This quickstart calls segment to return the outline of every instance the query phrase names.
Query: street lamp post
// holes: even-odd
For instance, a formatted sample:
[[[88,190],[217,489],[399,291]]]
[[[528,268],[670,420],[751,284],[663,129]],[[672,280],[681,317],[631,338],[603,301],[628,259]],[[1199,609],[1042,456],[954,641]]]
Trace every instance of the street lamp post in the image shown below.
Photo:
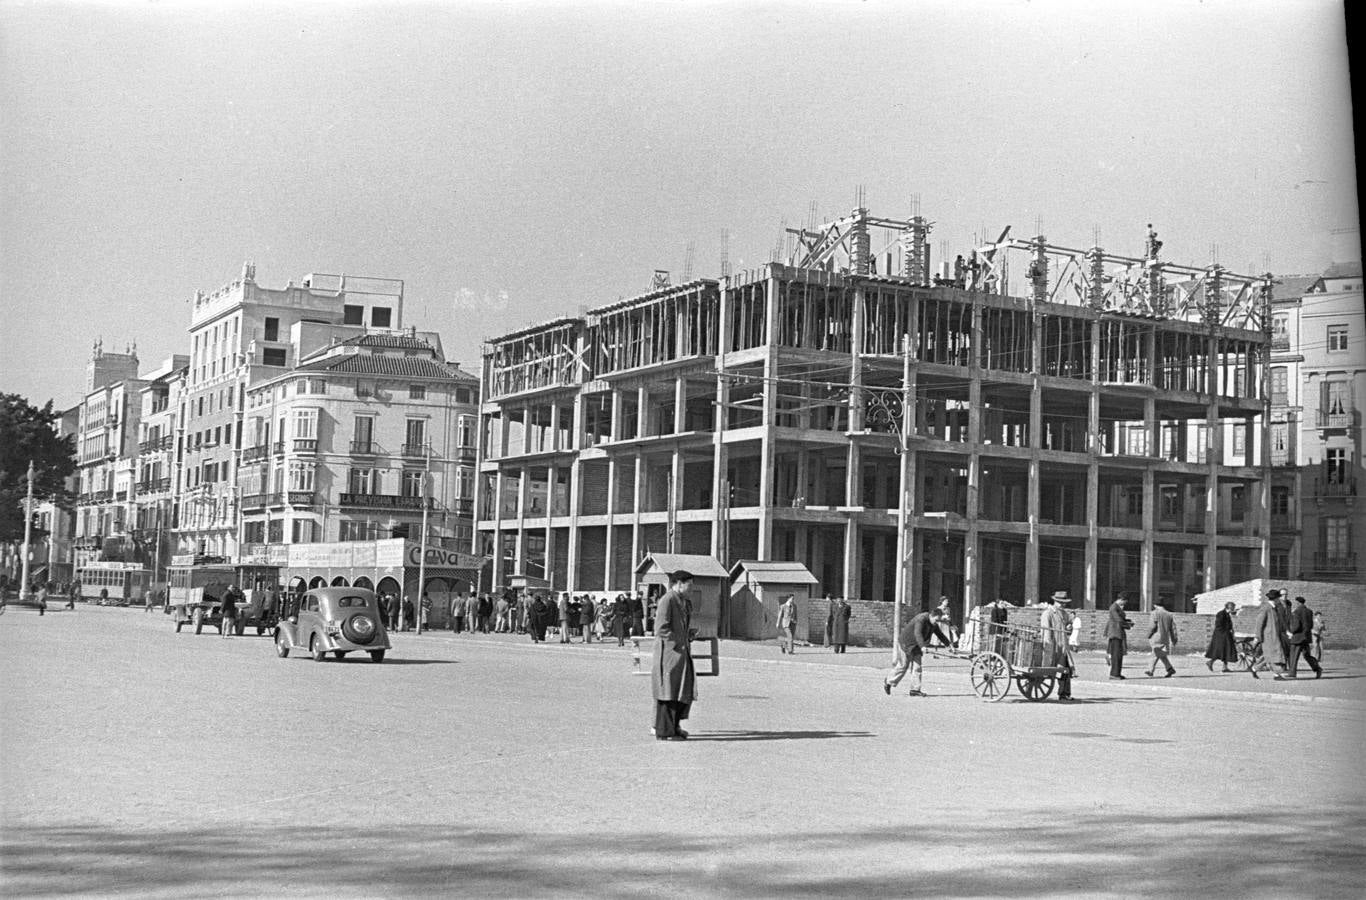
[[[21,582],[19,596],[20,603],[25,602],[31,598],[30,580],[30,558],[32,526],[33,492],[35,476],[34,464],[30,459],[27,472],[27,490],[25,502],[25,523],[21,565]]]
[[[431,447],[429,442],[424,449],[424,468],[422,482],[422,510],[419,563],[419,577],[417,589],[418,597],[415,605],[416,633],[420,636],[422,632],[422,604],[425,594],[425,560],[426,556],[429,502],[429,490]]]

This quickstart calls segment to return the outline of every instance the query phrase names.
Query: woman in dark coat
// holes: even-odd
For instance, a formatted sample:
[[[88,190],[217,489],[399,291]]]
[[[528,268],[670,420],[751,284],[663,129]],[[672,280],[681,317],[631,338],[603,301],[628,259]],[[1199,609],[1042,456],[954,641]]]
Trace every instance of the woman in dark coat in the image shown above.
[[[1229,672],[1228,663],[1236,661],[1238,656],[1234,635],[1232,614],[1236,607],[1236,603],[1228,602],[1215,616],[1213,632],[1205,654],[1208,670],[1213,671],[1214,661],[1223,662],[1222,672]]]
[[[541,596],[537,595],[532,604],[530,611],[528,627],[534,643],[544,642],[547,620],[552,614]]]

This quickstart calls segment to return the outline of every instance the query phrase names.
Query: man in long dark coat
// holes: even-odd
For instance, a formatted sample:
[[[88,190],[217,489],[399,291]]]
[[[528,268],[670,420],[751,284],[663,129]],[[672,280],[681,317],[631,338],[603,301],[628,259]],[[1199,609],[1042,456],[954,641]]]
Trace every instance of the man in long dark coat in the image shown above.
[[[656,704],[654,732],[657,740],[685,740],[688,735],[678,724],[688,718],[695,691],[695,672],[690,650],[692,608],[688,596],[693,578],[692,574],[682,569],[670,574],[670,588],[659,601],[655,617],[655,644],[652,668],[652,694]]]
[[[844,653],[847,645],[849,625],[852,609],[845,599],[842,597],[837,599],[831,604],[828,616],[827,631],[829,642],[833,647],[834,653]]]

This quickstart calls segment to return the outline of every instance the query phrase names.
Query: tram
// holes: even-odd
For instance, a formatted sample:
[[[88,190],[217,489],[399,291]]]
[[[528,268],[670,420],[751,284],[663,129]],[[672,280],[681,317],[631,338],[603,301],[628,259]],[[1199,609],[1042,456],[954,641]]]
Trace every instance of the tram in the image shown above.
[[[119,606],[134,604],[145,605],[151,581],[151,571],[136,563],[118,562],[94,562],[78,569],[77,577],[81,585],[81,599],[99,601],[103,590],[107,591],[107,603]]]

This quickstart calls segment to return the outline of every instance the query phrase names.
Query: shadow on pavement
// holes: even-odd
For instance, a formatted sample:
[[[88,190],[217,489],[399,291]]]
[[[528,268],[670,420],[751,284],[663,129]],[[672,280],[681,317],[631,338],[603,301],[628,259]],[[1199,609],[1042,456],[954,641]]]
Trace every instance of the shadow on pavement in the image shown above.
[[[1244,804],[1199,815],[1038,809],[987,820],[945,821],[917,830],[898,825],[836,829],[780,827],[760,840],[751,832],[654,830],[615,834],[600,847],[570,827],[558,833],[539,828],[489,831],[443,823],[266,827],[234,823],[210,829],[130,830],[107,826],[6,828],[2,846],[8,896],[109,895],[366,896],[453,895],[491,897],[777,896],[807,898],[901,896],[913,885],[918,896],[944,897],[1088,895],[1238,897],[1359,897],[1366,893],[1366,818],[1360,805],[1339,805],[1271,824],[1265,810]]]
[[[746,741],[769,740],[795,740],[876,737],[875,733],[859,731],[807,731],[711,731],[699,734],[695,733],[690,735],[690,741]]]

